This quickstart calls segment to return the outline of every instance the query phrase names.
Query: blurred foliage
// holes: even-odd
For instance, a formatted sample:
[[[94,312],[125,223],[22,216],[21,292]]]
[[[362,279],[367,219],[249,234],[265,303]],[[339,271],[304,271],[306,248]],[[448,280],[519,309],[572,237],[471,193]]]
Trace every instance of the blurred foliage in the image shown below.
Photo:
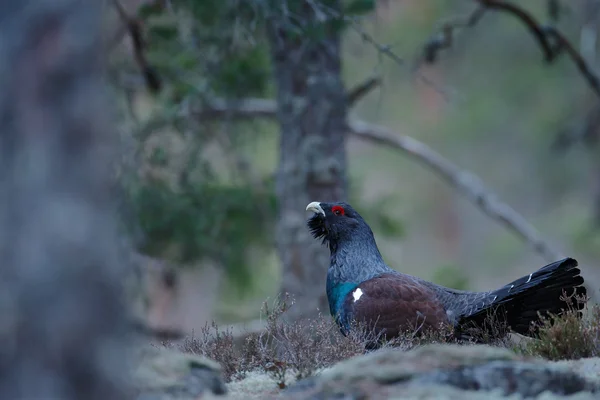
[[[263,39],[259,16],[253,2],[210,0],[178,0],[172,2],[173,8],[166,8],[159,2],[148,3],[138,9],[138,17],[143,22],[147,60],[163,82],[163,91],[155,99],[146,119],[134,114],[130,117],[138,124],[135,129],[136,179],[128,179],[126,186],[134,221],[130,230],[139,232],[139,250],[146,254],[167,259],[181,266],[196,266],[207,261],[224,268],[230,281],[240,289],[248,289],[253,281],[248,258],[251,250],[257,248],[269,249],[271,245],[275,199],[270,176],[254,176],[238,152],[244,141],[241,137],[252,125],[228,121],[204,121],[201,114],[211,99],[269,95],[270,69],[268,49]]]
[[[270,80],[270,66],[269,55],[261,25],[262,14],[254,2],[241,1],[203,0],[178,0],[173,2],[174,12],[164,9],[153,3],[140,8],[139,16],[143,18],[147,33],[147,42],[149,46],[149,61],[158,71],[160,75],[171,87],[174,102],[191,95],[200,97],[219,96],[231,97],[240,96],[259,96],[267,94]]]
[[[268,246],[270,242],[262,232],[269,232],[274,221],[267,217],[273,213],[258,213],[256,204],[265,205],[274,210],[275,202],[272,192],[264,193],[258,192],[247,186],[210,185],[203,182],[188,187],[182,191],[175,192],[166,185],[160,183],[144,185],[133,193],[133,200],[140,225],[147,239],[144,243],[141,250],[149,255],[162,256],[171,252],[174,243],[177,249],[172,259],[183,265],[202,259],[209,259],[219,265],[231,266],[235,273],[231,276],[239,283],[247,282],[250,278],[248,268],[234,268],[246,264],[246,254],[245,249],[251,246]]]

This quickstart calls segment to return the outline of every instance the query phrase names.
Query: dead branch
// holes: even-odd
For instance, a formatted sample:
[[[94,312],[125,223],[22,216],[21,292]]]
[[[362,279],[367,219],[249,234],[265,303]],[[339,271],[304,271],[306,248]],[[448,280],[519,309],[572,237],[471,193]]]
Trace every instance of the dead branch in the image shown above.
[[[152,66],[147,60],[145,53],[146,45],[143,36],[142,26],[139,20],[129,15],[119,0],[112,0],[113,4],[125,26],[125,28],[131,39],[132,47],[133,45],[134,58],[143,75],[146,85],[150,91],[157,93],[162,87],[162,83],[158,74]]]
[[[423,54],[423,59],[425,63],[434,63],[436,60],[439,52],[444,49],[450,48],[454,42],[455,33],[458,29],[472,27],[484,16],[486,8],[482,7],[478,7],[465,19],[461,19],[444,23],[441,28],[439,33],[435,35],[425,44]]]
[[[348,92],[347,97],[348,106],[351,107],[373,90],[381,84],[381,78],[377,76],[367,79],[364,83],[359,84]]]
[[[544,26],[527,11],[520,6],[501,0],[475,0],[480,6],[464,21],[444,24],[438,34],[424,45],[424,60],[428,63],[435,62],[438,52],[452,46],[454,31],[459,28],[473,27],[480,21],[487,10],[496,10],[512,15],[523,23],[538,44],[544,55],[545,61],[550,64],[556,61],[561,54],[566,53],[573,62],[594,93],[600,98],[600,79],[590,66],[563,33],[553,26]],[[555,13],[551,8],[550,13]]]
[[[522,8],[518,6],[502,0],[476,0],[480,5],[488,9],[492,9],[502,11],[512,15],[521,21],[527,28],[538,43],[544,54],[546,61],[550,63],[552,62],[557,54],[554,50],[551,42],[545,32],[545,30],[532,15]]]
[[[206,107],[199,114],[195,113],[197,117],[221,117],[236,119],[267,118],[271,118],[275,117],[276,110],[275,109],[276,105],[271,99],[263,99],[253,98],[255,99],[236,100],[214,99],[209,101]],[[347,101],[350,106],[354,105],[371,91],[381,84],[381,79],[378,77],[371,77],[348,92],[347,97]]]
[[[460,168],[425,144],[407,136],[399,134],[388,128],[354,119],[350,121],[348,125],[350,133],[355,137],[373,143],[382,144],[394,148],[407,154],[430,169],[452,186],[489,217],[499,222],[529,245],[535,251],[547,260],[552,261],[562,258],[562,253],[556,250],[519,214],[509,206],[498,199],[489,189],[485,188],[480,179],[472,173]],[[263,99],[248,99],[232,102],[215,100],[210,103],[210,107],[202,110],[196,110],[191,114],[195,117],[200,117],[205,120],[225,118],[242,119],[264,118],[273,119],[277,117],[277,104],[273,100]]]
[[[593,68],[586,62],[584,58],[575,48],[562,32],[551,26],[544,26],[529,13],[520,6],[500,0],[476,0],[480,5],[488,9],[492,9],[505,12],[512,15],[521,21],[528,29],[539,45],[543,52],[546,62],[551,63],[555,61],[561,53],[565,53],[569,56],[594,93],[600,98],[600,79],[593,70]]]
[[[387,128],[357,120],[350,122],[350,130],[355,136],[368,141],[382,144],[402,151],[433,171],[457,190],[489,217],[501,223],[527,243],[538,253],[550,262],[564,257],[542,238],[535,228],[527,222],[524,218],[508,205],[500,201],[489,189],[485,188],[480,179],[472,173],[460,168],[425,144],[405,135],[401,135]]]
[[[600,98],[600,78],[595,73],[590,65],[586,61],[582,55],[581,55],[564,35],[554,27],[547,27],[545,32],[555,40],[557,49],[556,52],[562,51],[566,53],[572,60],[582,75],[587,81],[589,85],[596,95]]]
[[[272,119],[276,118],[277,109],[277,105],[275,101],[268,99],[251,98],[240,100],[230,100],[214,99],[209,102],[206,107],[200,110],[192,110],[193,116],[198,117],[215,119],[225,117],[235,119],[246,119],[261,118]],[[187,110],[182,112],[187,112]]]

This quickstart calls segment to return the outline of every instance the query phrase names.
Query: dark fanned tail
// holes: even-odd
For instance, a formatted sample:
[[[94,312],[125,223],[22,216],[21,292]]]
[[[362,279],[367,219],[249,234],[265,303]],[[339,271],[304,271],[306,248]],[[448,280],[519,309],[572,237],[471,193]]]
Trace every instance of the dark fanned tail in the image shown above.
[[[586,289],[583,285],[584,279],[580,275],[577,261],[571,258],[566,258],[545,266],[529,275],[516,280],[501,288],[490,293],[491,301],[489,306],[473,314],[462,317],[465,322],[481,323],[492,312],[499,317],[515,332],[529,336],[535,332],[535,323],[540,321],[539,315],[560,314],[568,308],[580,310],[585,306],[584,302],[578,300],[586,297]],[[571,305],[563,299],[565,295],[571,298]]]

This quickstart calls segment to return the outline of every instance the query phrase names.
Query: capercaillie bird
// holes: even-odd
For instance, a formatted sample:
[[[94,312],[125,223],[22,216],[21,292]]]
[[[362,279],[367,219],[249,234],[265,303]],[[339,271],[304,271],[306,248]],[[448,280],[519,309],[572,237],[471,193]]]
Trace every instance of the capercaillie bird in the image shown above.
[[[558,314],[570,307],[582,310],[586,301],[573,301],[570,306],[563,295],[584,299],[586,295],[586,289],[576,259],[566,258],[549,264],[496,290],[481,292],[462,291],[441,286],[413,276],[396,271],[388,266],[381,255],[370,227],[358,213],[347,203],[311,202],[305,209],[315,214],[306,222],[314,238],[319,239],[329,247],[331,258],[327,275],[326,290],[331,315],[335,318],[343,334],[348,334],[354,321],[365,324],[380,337],[391,338],[416,327],[435,330],[444,325],[449,326],[454,335],[461,337],[465,325],[483,329],[488,315],[494,315],[512,331],[527,336],[535,336],[537,324],[541,315]]]

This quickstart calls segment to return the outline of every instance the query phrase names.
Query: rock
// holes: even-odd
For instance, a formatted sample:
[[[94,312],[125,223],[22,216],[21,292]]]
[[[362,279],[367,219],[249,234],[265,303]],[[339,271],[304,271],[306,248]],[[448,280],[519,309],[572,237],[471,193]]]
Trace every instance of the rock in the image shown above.
[[[595,382],[600,385],[600,358],[596,357],[595,358],[591,358],[575,360],[562,361],[558,361],[549,363],[552,367],[567,369],[575,372],[587,379]]]
[[[494,360],[518,360],[519,356],[506,349],[488,346],[431,345],[427,345],[408,352],[397,349],[386,349],[348,359],[339,363],[330,369],[323,372],[319,377],[319,381],[352,381],[368,379],[381,383],[394,383],[409,379],[419,373],[427,372],[439,368],[448,368],[475,365]]]
[[[293,399],[369,399],[389,398],[416,399],[428,398],[443,399],[522,399],[526,398],[547,399],[569,398],[581,400],[600,398],[600,385],[597,379],[590,379],[593,375],[591,365],[599,366],[594,363],[578,361],[579,367],[565,362],[557,363],[519,356],[508,349],[481,345],[464,346],[444,344],[433,344],[407,351],[386,349],[346,360],[312,378],[298,382],[281,393],[281,397]],[[586,369],[590,372],[586,376],[580,372]],[[600,371],[595,369],[596,377]]]
[[[447,384],[465,390],[481,390],[488,391],[497,389],[502,395],[511,395],[516,393],[524,397],[533,397],[541,394],[546,391],[559,395],[569,395],[582,392],[596,392],[599,387],[574,372],[550,368],[546,365],[522,362],[501,362],[495,361],[484,365],[472,366],[463,366],[456,368],[431,372],[415,378],[415,384]]]
[[[249,372],[243,380],[234,381],[227,384],[229,400],[262,400],[277,397],[281,392],[273,378],[264,372],[260,371],[252,371],[254,372]],[[294,382],[294,376],[290,372],[286,378],[286,382]]]
[[[226,388],[221,376],[221,368],[219,364],[207,358],[161,347],[145,346],[139,349],[139,363],[134,373],[134,380],[138,393],[137,400],[180,400],[197,399],[201,396],[206,397],[216,395],[220,396],[226,393]]]

